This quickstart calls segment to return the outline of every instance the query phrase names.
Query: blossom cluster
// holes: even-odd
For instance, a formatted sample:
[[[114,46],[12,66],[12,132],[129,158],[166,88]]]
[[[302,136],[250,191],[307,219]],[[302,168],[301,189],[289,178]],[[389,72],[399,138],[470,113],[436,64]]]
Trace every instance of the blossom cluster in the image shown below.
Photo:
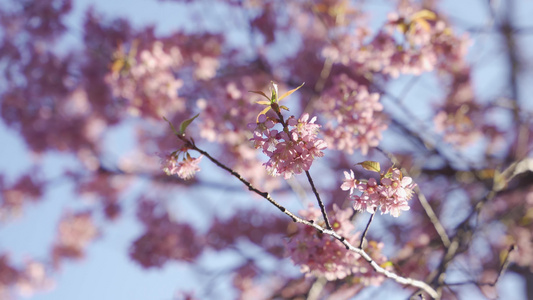
[[[493,142],[498,136],[491,136],[490,129],[485,125],[486,119],[491,117],[485,115],[479,104],[475,100],[476,96],[472,84],[469,67],[463,66],[457,66],[456,70],[450,71],[450,77],[446,83],[453,87],[445,98],[445,102],[441,104],[437,110],[433,120],[436,132],[443,134],[444,141],[449,143],[458,148],[470,145],[480,138],[484,136],[488,138]]]
[[[144,268],[162,267],[166,262],[174,260],[179,261],[192,261],[201,254],[203,247],[202,241],[198,237],[195,231],[189,224],[175,220],[172,216],[155,201],[147,199],[143,199],[138,203],[137,214],[138,219],[142,222],[144,229],[143,234],[134,241],[130,250],[130,257],[137,262]]]
[[[129,52],[127,55],[121,47],[115,54],[116,59],[109,73],[105,77],[105,81],[110,87],[114,96],[128,102],[129,108],[129,112],[135,115],[144,115],[158,118],[164,111],[167,115],[172,112],[181,112],[185,110],[185,102],[178,97],[178,90],[183,86],[183,81],[175,77],[173,72],[181,67],[183,60],[182,55],[179,48],[175,47],[165,50],[163,42],[155,42],[150,49],[143,50],[136,56],[137,44],[133,43]]]
[[[378,146],[382,136],[382,132],[388,127],[382,115],[383,105],[379,102],[380,96],[378,93],[369,93],[367,87],[354,81],[345,74],[341,74],[334,78],[334,85],[326,91],[317,105],[320,112],[325,116],[332,121],[326,125],[324,133],[326,142],[336,149],[351,154],[359,148],[364,156],[368,153],[369,148]]]
[[[54,264],[57,268],[64,259],[78,259],[84,257],[85,249],[98,235],[98,229],[93,221],[91,211],[85,211],[72,214],[70,213],[64,215],[58,226],[58,232],[52,251],[52,255]]]
[[[410,209],[408,202],[412,196],[414,187],[417,185],[412,182],[412,177],[404,176],[398,168],[391,168],[386,173],[381,175],[380,184],[373,178],[363,182],[355,179],[353,169],[350,173],[344,172],[345,178],[341,188],[343,190],[350,190],[350,197],[354,202],[354,209],[361,211],[366,210],[371,213],[375,213],[379,206],[382,214],[390,213],[393,217],[398,217],[402,211],[406,211]],[[354,194],[354,189],[363,193],[360,195]]]
[[[321,151],[327,148],[327,143],[317,136],[319,129],[322,126],[315,124],[316,116],[309,120],[309,116],[306,112],[297,121],[293,115],[286,122],[286,127],[281,131],[273,129],[276,123],[280,122],[279,120],[268,118],[263,114],[260,115],[256,124],[249,124],[253,131],[253,135],[252,140],[255,148],[262,148],[262,152],[266,154],[270,159],[265,165],[270,175],[277,176],[283,175],[285,179],[289,179],[293,174],[299,174],[310,169],[312,163],[315,157],[321,157],[325,154]]]
[[[219,87],[213,87],[202,92],[203,97],[197,100],[196,104],[203,122],[197,122],[200,137],[210,142],[216,142],[224,156],[220,158],[225,163],[256,186],[266,190],[272,190],[280,186],[280,178],[269,176],[263,167],[257,152],[249,142],[250,134],[247,126],[250,120],[256,119],[259,106],[256,102],[257,96],[248,92],[256,87],[256,83],[264,79],[258,74],[252,82],[249,78],[238,78]],[[208,101],[214,98],[218,101]]]
[[[187,180],[193,178],[196,172],[200,171],[200,167],[198,165],[202,159],[203,155],[197,158],[192,158],[187,152],[181,162],[179,159],[179,152],[174,152],[170,154],[162,156],[161,165],[163,171],[168,175],[178,175],[181,179]]]
[[[395,78],[402,74],[412,74],[417,75],[434,70],[436,68],[450,70],[460,63],[466,53],[468,42],[467,36],[457,36],[451,29],[448,23],[432,11],[412,5],[407,6],[400,4],[396,12],[389,14],[385,25],[372,37],[371,29],[364,27],[359,27],[354,34],[348,34],[340,37],[337,42],[322,48],[322,54],[334,62],[349,66],[357,66],[360,71],[378,72]]]
[[[35,292],[53,289],[55,283],[51,277],[50,279],[50,272],[44,263],[36,261],[30,258],[25,258],[23,266],[16,266],[10,258],[8,254],[4,253],[0,253],[0,299],[17,299],[13,296],[18,292],[22,296],[27,297],[31,297]]]
[[[290,238],[286,243],[286,247],[288,254],[294,263],[301,266],[301,271],[307,275],[323,276],[328,280],[332,280],[343,279],[351,275],[357,275],[362,283],[367,284],[379,284],[381,281],[361,257],[356,253],[348,250],[342,243],[328,235],[323,234],[311,227],[301,224],[296,224],[297,228],[293,229],[290,233]],[[359,238],[359,233],[354,234],[355,227],[350,220],[353,212],[351,209],[341,209],[334,205],[333,212],[329,217],[333,228],[339,235],[347,237],[349,243],[356,244]],[[320,210],[314,207],[309,207],[307,210],[303,210],[299,212],[302,217],[308,220],[312,220],[318,224],[324,225]],[[373,257],[378,263],[382,263],[386,261],[385,257],[378,250],[382,247],[375,242],[369,243],[368,251],[372,252]]]

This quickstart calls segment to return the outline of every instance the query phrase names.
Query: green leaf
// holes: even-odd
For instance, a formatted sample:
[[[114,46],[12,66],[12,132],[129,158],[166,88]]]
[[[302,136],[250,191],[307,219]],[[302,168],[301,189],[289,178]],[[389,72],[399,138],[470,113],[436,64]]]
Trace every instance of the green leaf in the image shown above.
[[[278,107],[281,107],[279,108],[289,111],[289,108],[283,105],[282,105]]]
[[[305,83],[302,83],[300,86],[287,92],[280,97],[279,96],[278,102],[285,98],[286,97],[290,95],[302,87]]]
[[[357,164],[360,165],[366,170],[379,173],[381,171],[379,162],[371,161],[365,161]]]
[[[270,97],[271,102],[275,103],[278,102],[278,88],[277,84],[275,84],[272,80],[271,83],[271,88],[270,86],[271,92],[271,99]]]
[[[185,131],[187,128],[192,122],[195,119],[200,115],[198,114],[193,117],[182,122],[180,126],[180,130],[179,134],[182,135],[186,132]]]
[[[260,101],[256,101],[257,104],[265,105],[269,105],[272,103],[269,101],[262,100]]]
[[[387,261],[387,262],[381,264],[380,266],[383,268],[391,267],[394,266],[392,262],[391,261]]]
[[[270,101],[270,99],[264,92],[260,91],[249,91],[249,92],[261,95]]]
[[[178,133],[172,123],[165,117],[162,118],[170,125],[170,126],[175,135],[178,135]]]
[[[423,9],[419,11],[411,16],[411,20],[415,20],[419,19],[426,20],[435,20],[437,19],[437,15],[433,12],[429,10],[425,9]]]

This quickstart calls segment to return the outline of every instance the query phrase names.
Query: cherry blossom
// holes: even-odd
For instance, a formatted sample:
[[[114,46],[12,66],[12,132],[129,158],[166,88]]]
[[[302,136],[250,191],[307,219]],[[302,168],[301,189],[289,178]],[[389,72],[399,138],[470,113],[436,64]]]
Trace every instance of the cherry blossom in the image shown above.
[[[353,170],[349,173],[345,171],[345,179],[341,187],[342,190],[350,190],[350,198],[354,203],[354,208],[361,211],[365,210],[373,214],[379,207],[382,214],[390,213],[393,217],[398,217],[402,211],[406,211],[410,209],[408,202],[412,196],[414,187],[416,186],[411,177],[404,176],[399,169],[393,168],[386,173],[381,175],[381,179],[379,184],[373,177],[367,180],[358,180],[354,178]],[[354,189],[360,190],[361,195],[354,194]]]
[[[263,153],[270,157],[269,161],[263,165],[265,165],[270,175],[277,176],[283,175],[284,179],[288,179],[294,174],[298,174],[309,170],[314,159],[324,155],[323,150],[327,148],[327,143],[317,137],[320,125],[314,123],[316,120],[316,116],[309,120],[309,114],[304,114],[297,120],[292,116],[287,120],[287,124],[284,131],[270,130],[274,124],[274,120],[268,120],[264,115],[260,115],[256,126],[253,130],[253,136],[252,140],[256,148],[262,148]]]
[[[325,140],[335,149],[343,151],[350,154],[359,148],[363,155],[367,154],[370,148],[378,146],[379,142],[382,137],[382,133],[387,127],[382,114],[383,107],[379,100],[380,96],[376,93],[369,93],[367,87],[359,84],[344,74],[337,76],[334,80],[334,85],[325,92],[319,104],[319,109],[327,118],[333,120],[326,124],[324,132]]]
[[[359,255],[346,249],[339,241],[333,239],[329,236],[321,234],[312,228],[299,224],[290,232],[290,238],[287,242],[287,248],[288,254],[294,263],[301,266],[301,271],[308,275],[323,276],[328,280],[333,280],[342,279],[348,276],[353,275],[361,278],[361,283],[366,284],[379,284],[382,280],[370,270]],[[349,236],[350,242],[354,243],[358,242],[359,234],[354,234],[354,227],[350,220],[352,213],[351,209],[341,210],[334,204],[333,211],[330,217],[332,222],[332,227],[340,234]],[[312,220],[319,224],[323,223],[320,210],[310,206],[307,210],[303,210],[299,212],[305,219]],[[385,257],[379,255],[379,250],[377,247],[373,252],[378,257],[379,261],[386,261]]]
[[[178,156],[175,152],[175,154],[166,155],[163,157],[161,162],[163,171],[168,175],[179,175],[177,176],[183,179],[186,180],[193,178],[196,172],[200,171],[200,167],[198,165],[203,157],[202,155],[197,158],[193,158],[187,153],[183,156],[186,156],[180,161],[178,160]]]
[[[379,6],[347,0],[287,1],[165,1],[165,9],[177,11],[180,23],[169,27],[156,17],[151,25],[122,12],[105,11],[99,3],[80,14],[79,2],[68,0],[8,0],[0,6],[0,126],[4,135],[0,181],[0,223],[17,221],[2,227],[2,248],[0,254],[0,299],[15,299],[51,289],[56,276],[70,276],[68,262],[92,256],[86,249],[107,233],[110,223],[131,218],[129,207],[135,203],[141,231],[119,250],[142,268],[166,268],[177,261],[198,284],[175,293],[178,298],[214,298],[218,286],[227,287],[234,298],[308,298],[353,299],[370,284],[379,285],[387,281],[387,292],[416,293],[421,287],[408,283],[427,284],[419,298],[428,298],[433,289],[440,299],[474,297],[509,298],[496,282],[511,273],[505,280],[527,280],[533,266],[533,214],[531,185],[532,113],[527,91],[526,52],[524,18],[519,12],[528,5],[523,1],[511,7],[486,1],[488,14],[469,14],[472,3],[465,3],[454,13],[441,1],[389,1]],[[66,212],[58,215],[56,236],[35,249],[23,249],[18,229],[24,229],[25,215],[49,213],[48,199],[56,199],[60,190]],[[394,165],[384,172],[366,165],[374,176],[351,170],[360,159]],[[214,181],[211,173],[186,181],[164,175],[192,179],[200,169],[200,162],[218,168],[225,180]],[[309,208],[296,215],[293,207],[316,200],[321,209]],[[186,134],[179,124],[198,116]],[[376,211],[396,217],[408,210],[403,219],[376,216]],[[292,177],[306,171],[307,181]],[[418,201],[411,201],[416,185]],[[347,250],[343,241],[356,247]],[[164,153],[159,162],[156,153]]]

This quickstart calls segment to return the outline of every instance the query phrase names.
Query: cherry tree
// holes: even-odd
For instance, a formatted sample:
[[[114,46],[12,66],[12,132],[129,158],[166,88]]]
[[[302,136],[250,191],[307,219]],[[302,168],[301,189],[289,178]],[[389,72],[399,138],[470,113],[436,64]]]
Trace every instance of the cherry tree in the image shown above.
[[[342,0],[285,1],[265,0],[158,1],[175,9],[185,25],[161,34],[155,25],[145,26],[98,9],[98,5],[85,11],[82,28],[70,28],[66,21],[75,3],[69,0],[24,0],[0,5],[1,120],[25,145],[31,166],[13,176],[0,174],[0,217],[3,224],[13,223],[28,210],[38,209],[49,190],[60,184],[71,184],[75,203],[61,210],[54,239],[43,245],[48,255],[21,259],[6,244],[0,247],[0,299],[9,299],[50,290],[65,264],[88,257],[87,251],[120,218],[135,218],[143,229],[122,254],[144,269],[158,269],[177,261],[206,282],[176,292],[176,298],[303,299],[352,299],[366,291],[398,293],[402,299],[460,299],[467,296],[498,298],[501,279],[511,273],[533,287],[533,217],[532,102],[528,97],[531,79],[527,49],[533,26],[522,13],[533,6],[516,0],[463,2],[439,0],[346,1]],[[479,11],[470,21],[454,15],[453,5]],[[67,162],[52,173],[44,161],[53,155]],[[222,296],[210,287],[224,281],[231,288]],[[218,264],[227,252],[239,258],[226,265]],[[70,46],[66,42],[74,30],[82,39]],[[133,145],[126,152],[115,153],[121,144]],[[531,288],[521,292],[533,298]]]

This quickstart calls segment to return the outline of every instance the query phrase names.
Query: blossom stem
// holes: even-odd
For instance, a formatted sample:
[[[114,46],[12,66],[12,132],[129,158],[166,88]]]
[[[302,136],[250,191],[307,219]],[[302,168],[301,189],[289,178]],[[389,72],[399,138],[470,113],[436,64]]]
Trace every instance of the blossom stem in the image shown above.
[[[363,247],[364,241],[365,239],[371,223],[372,222],[375,215],[375,213],[376,212],[372,213],[370,218],[362,235],[359,247],[361,250]]]
[[[312,190],[316,197],[322,213],[326,226],[327,229],[332,230],[332,228],[328,219],[325,207],[315,186],[309,171],[305,171],[306,175],[311,186]]]

